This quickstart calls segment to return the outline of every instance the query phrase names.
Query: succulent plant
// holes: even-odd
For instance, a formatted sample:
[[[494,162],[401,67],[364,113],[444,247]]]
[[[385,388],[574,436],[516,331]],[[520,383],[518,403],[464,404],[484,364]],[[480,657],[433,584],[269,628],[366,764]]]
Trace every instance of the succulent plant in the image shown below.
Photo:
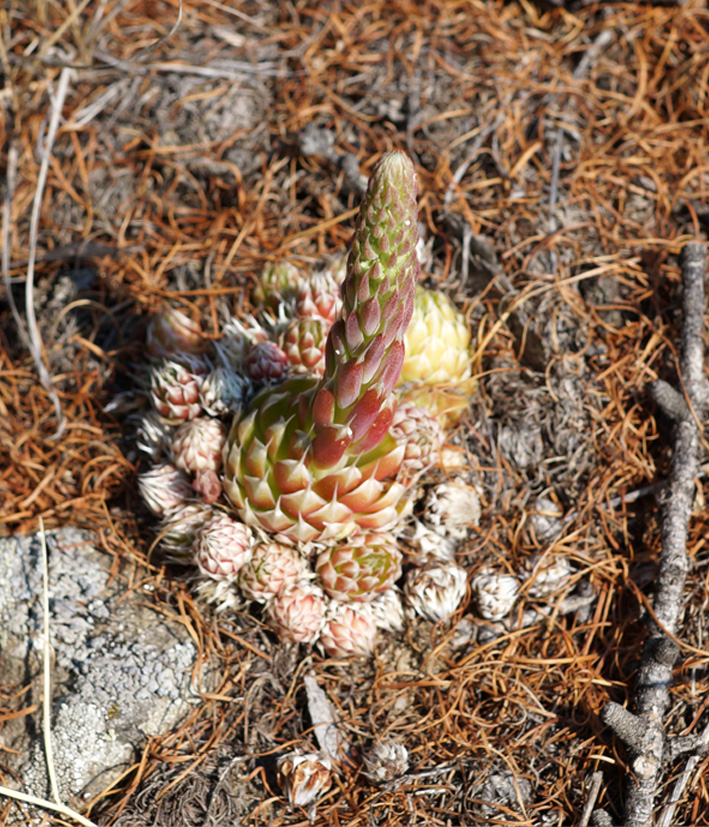
[[[304,280],[304,274],[299,268],[288,262],[280,262],[266,265],[261,272],[259,277],[252,290],[251,297],[254,305],[264,305],[276,310],[282,304],[291,300]]]
[[[216,471],[208,468],[198,471],[193,479],[192,484],[194,491],[199,494],[203,502],[210,505],[216,503],[220,498],[223,492],[221,481]]]
[[[404,745],[391,739],[383,741],[376,741],[363,756],[362,766],[363,774],[369,781],[377,785],[383,785],[402,775],[407,771],[409,766],[408,751]]]
[[[187,358],[183,357],[180,362],[172,360],[165,360],[153,369],[151,375],[151,396],[155,410],[168,424],[178,424],[183,421],[193,419],[202,413],[200,395],[203,379],[207,372],[207,364],[196,358]]]
[[[171,441],[172,427],[164,421],[156,411],[151,410],[141,417],[136,434],[136,445],[139,450],[147,454],[153,462],[158,462],[161,456]]]
[[[277,595],[286,588],[306,578],[307,572],[306,561],[295,548],[274,542],[258,543],[254,548],[251,559],[240,571],[239,586],[247,598],[261,602],[266,602]]]
[[[268,331],[262,327],[255,318],[249,316],[243,321],[233,316],[222,329],[222,338],[214,342],[218,364],[243,375],[244,363],[247,355],[253,346],[269,339]]]
[[[425,618],[434,622],[448,617],[458,608],[465,594],[467,585],[467,575],[465,570],[454,564],[442,562],[428,565],[418,569],[414,569],[409,572],[405,585],[405,592],[409,603],[416,613]]]
[[[347,536],[358,527],[364,530],[383,530],[396,524],[406,486],[396,479],[405,451],[389,432],[395,407],[392,392],[398,380],[404,357],[403,337],[413,311],[413,295],[419,269],[415,251],[417,239],[416,178],[410,160],[401,152],[388,152],[381,158],[374,171],[359,214],[343,287],[343,313],[330,329],[327,342],[325,374],[318,380],[310,377],[291,379],[256,396],[242,418],[236,420],[225,447],[225,491],[245,521],[298,543]]]
[[[335,603],[327,615],[319,637],[318,644],[328,656],[336,657],[366,656],[373,653],[377,628],[372,610],[368,604],[347,604]]]
[[[282,349],[274,342],[266,340],[255,344],[249,350],[245,359],[245,368],[249,377],[256,381],[271,381],[278,380],[284,377],[288,366],[288,358]]]
[[[184,565],[194,562],[194,551],[198,536],[204,525],[215,515],[215,511],[204,503],[193,501],[183,505],[177,509],[165,514],[158,526],[158,534],[162,548],[168,552],[171,560]]]
[[[148,325],[146,336],[146,347],[149,355],[158,358],[170,358],[175,355],[188,354],[201,354],[205,352],[207,344],[200,325],[179,310],[173,308],[153,316]]]
[[[451,563],[454,559],[456,544],[450,537],[440,534],[428,525],[429,524],[415,517],[407,523],[403,531],[403,536],[409,545],[407,557],[421,566],[432,560],[436,560]]]
[[[443,537],[449,538],[453,541],[460,541],[466,537],[470,526],[479,524],[481,512],[480,499],[474,488],[463,478],[456,478],[432,486],[428,489],[424,501],[425,522],[434,531]]]
[[[559,555],[541,555],[530,560],[523,573],[527,580],[526,587],[528,596],[533,599],[543,599],[553,595],[563,589],[567,589],[571,584],[574,571],[572,564],[566,557]]]
[[[428,411],[409,402],[404,402],[397,407],[392,423],[391,432],[397,442],[405,448],[401,469],[401,476],[409,485],[416,481],[425,471],[439,463],[439,452],[445,440],[445,434],[439,420]]]
[[[295,309],[298,316],[302,318],[321,318],[331,324],[335,321],[341,309],[342,303],[339,286],[328,273],[317,273],[301,283],[295,292]]]
[[[290,804],[304,807],[317,802],[317,798],[328,789],[332,781],[332,764],[329,758],[321,753],[305,753],[301,751],[294,751],[279,758],[277,762],[277,770],[278,780],[287,797]]]
[[[379,595],[369,604],[375,624],[377,628],[387,632],[398,632],[403,629],[405,617],[401,599],[400,592],[397,588],[393,587]]]
[[[320,588],[306,580],[302,580],[297,583],[284,589],[267,604],[266,611],[269,625],[282,639],[294,642],[313,643],[317,639],[324,624],[327,605],[323,592]]]
[[[221,609],[245,606],[244,600],[261,601],[266,622],[284,640],[318,645],[326,654],[341,657],[371,653],[377,630],[401,631],[404,620],[402,593],[395,584],[401,575],[402,558],[393,530],[414,513],[414,499],[429,491],[407,535],[411,551],[403,596],[416,613],[435,621],[456,610],[467,589],[467,574],[453,562],[455,548],[479,514],[479,501],[469,486],[462,494],[448,482],[433,487],[422,478],[434,466],[450,471],[452,446],[445,443],[444,427],[460,416],[474,387],[470,365],[470,335],[463,317],[447,297],[416,286],[419,273],[416,174],[404,152],[386,152],[375,166],[357,218],[349,255],[338,254],[313,274],[284,261],[265,267],[254,289],[255,316],[227,321],[218,340],[205,338],[198,324],[179,311],[170,311],[152,320],[148,332],[152,413],[143,419],[137,445],[157,464],[138,481],[147,506],[161,519],[159,540],[175,561],[196,565],[202,575],[194,580],[201,596]],[[311,779],[318,775],[305,758],[284,764],[293,803],[309,802]]]
[[[244,524],[234,520],[223,513],[218,513],[202,525],[198,534],[195,549],[195,560],[200,571],[203,575],[219,580],[234,580],[242,567],[250,560],[253,549],[252,532]]]
[[[177,510],[193,497],[193,490],[188,476],[174,465],[165,463],[153,467],[138,476],[138,486],[142,498],[150,510],[157,516],[163,516]]]
[[[413,317],[405,337],[406,354],[400,378],[402,397],[428,410],[448,425],[453,424],[468,406],[470,398],[477,384],[471,373],[470,331],[464,317],[447,295],[418,285],[416,289]]]
[[[282,346],[291,367],[294,371],[320,376],[324,373],[326,344],[330,323],[324,319],[317,317],[310,318],[299,318],[292,320],[283,335]]]
[[[488,568],[479,572],[471,581],[471,587],[474,601],[481,616],[489,621],[499,621],[508,615],[511,611],[519,591],[519,581],[514,576],[497,572]]]
[[[334,600],[366,602],[372,601],[380,594],[388,590],[401,575],[401,554],[393,537],[385,533],[354,534],[351,538],[321,552],[317,559],[315,568],[326,593]]]
[[[238,373],[225,365],[219,365],[205,375],[200,388],[200,402],[205,412],[214,417],[230,412],[235,413],[239,410],[250,392],[252,385],[248,378]]]
[[[198,474],[204,470],[219,471],[222,461],[222,452],[226,435],[226,429],[219,420],[208,417],[198,417],[185,422],[177,428],[173,436],[171,449],[175,464],[179,468],[191,474]]]

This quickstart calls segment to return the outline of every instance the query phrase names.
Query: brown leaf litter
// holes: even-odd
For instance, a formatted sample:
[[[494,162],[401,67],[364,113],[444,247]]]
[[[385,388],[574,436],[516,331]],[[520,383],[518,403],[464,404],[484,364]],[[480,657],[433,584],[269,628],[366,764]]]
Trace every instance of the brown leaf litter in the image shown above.
[[[93,820],[124,825],[202,823],[307,824],[306,811],[288,808],[275,779],[275,757],[294,746],[315,746],[302,678],[312,672],[328,695],[348,742],[363,750],[377,737],[392,736],[409,748],[409,773],[381,790],[364,780],[354,756],[318,804],[316,824],[441,824],[557,825],[578,823],[593,771],[604,771],[597,804],[616,813],[626,755],[597,719],[605,701],[627,699],[642,639],[638,620],[651,596],[659,542],[655,492],[668,471],[668,424],[659,418],[645,388],[654,378],[673,378],[676,370],[678,251],[686,240],[706,237],[709,208],[709,15],[704,5],[482,3],[475,0],[373,0],[369,4],[224,0],[110,0],[102,4],[36,1],[7,3],[0,13],[2,37],[2,164],[14,147],[19,161],[8,226],[11,291],[22,308],[32,204],[51,98],[63,66],[73,69],[51,157],[39,224],[34,297],[45,360],[68,425],[57,441],[53,406],[14,327],[5,290],[0,299],[0,533],[71,524],[93,531],[129,592],[149,580],[157,609],[181,617],[203,654],[221,663],[222,684],[177,731],[148,743],[120,785],[88,808]],[[456,437],[477,477],[484,500],[483,519],[460,556],[472,575],[486,567],[515,574],[563,556],[573,573],[541,599],[526,582],[511,616],[501,623],[481,621],[471,605],[448,623],[418,625],[382,643],[370,664],[331,661],[281,645],[249,614],[216,616],[147,553],[152,541],[149,521],[133,490],[139,461],[129,420],[141,401],[124,396],[120,412],[105,411],[110,399],[133,388],[147,315],[169,305],[200,316],[213,337],[229,314],[249,311],[248,288],[264,263],[285,257],[308,265],[345,246],[358,200],[356,165],[365,176],[378,153],[394,145],[409,150],[419,169],[421,218],[434,245],[430,276],[463,306],[479,343],[475,361],[481,389]],[[707,724],[707,480],[701,478],[689,544],[693,563],[668,727],[675,733],[694,734]],[[674,815],[678,823],[709,824],[707,758],[701,758]],[[0,720],[25,712],[22,687],[0,686]],[[550,500],[560,512],[550,529],[534,516]],[[666,800],[684,762],[667,771],[658,800]],[[313,124],[335,140],[313,142]]]

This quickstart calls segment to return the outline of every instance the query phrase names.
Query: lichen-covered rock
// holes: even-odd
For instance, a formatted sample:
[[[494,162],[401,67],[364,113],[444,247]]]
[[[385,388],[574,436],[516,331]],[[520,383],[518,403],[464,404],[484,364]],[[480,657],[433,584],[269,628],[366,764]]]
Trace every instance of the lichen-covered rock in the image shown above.
[[[66,800],[91,798],[117,779],[139,756],[147,738],[173,729],[199,699],[191,678],[197,651],[184,627],[149,609],[145,593],[127,597],[119,579],[108,580],[112,560],[92,547],[86,535],[73,528],[47,534],[49,565],[50,636],[54,655],[52,677],[52,729],[54,756],[60,792]],[[32,701],[39,704],[43,648],[41,603],[42,571],[39,536],[0,538],[0,684],[32,685]],[[46,797],[48,792],[45,759],[40,735],[30,736],[25,718],[5,722],[0,742],[7,750],[3,759],[23,781],[23,791]],[[40,720],[34,731],[41,733]]]

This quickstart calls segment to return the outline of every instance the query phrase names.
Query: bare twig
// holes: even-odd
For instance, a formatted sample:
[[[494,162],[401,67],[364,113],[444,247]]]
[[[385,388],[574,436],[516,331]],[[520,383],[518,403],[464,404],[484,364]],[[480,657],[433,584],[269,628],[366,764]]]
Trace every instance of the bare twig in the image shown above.
[[[3,279],[5,284],[7,300],[10,306],[19,336],[26,348],[30,349],[30,343],[26,329],[17,307],[11,285],[12,281],[9,274],[10,268],[9,258],[10,252],[10,230],[12,207],[12,200],[14,192],[18,157],[18,152],[15,144],[11,141],[8,152],[5,195],[3,209],[2,240],[2,265]]]
[[[589,822],[599,795],[601,786],[603,779],[603,774],[600,770],[592,773],[589,793],[582,812],[581,818],[577,827],[588,827]]]
[[[700,760],[701,756],[709,749],[709,723],[705,728],[700,737],[698,745],[695,748],[695,754],[688,759],[686,768],[674,784],[670,797],[670,801],[665,808],[659,821],[656,827],[672,827],[675,809],[682,796],[691,776]]]
[[[696,478],[699,473],[700,426],[706,409],[707,395],[704,373],[703,320],[705,304],[704,284],[707,261],[706,245],[694,242],[685,246],[682,265],[683,317],[679,372],[686,410],[673,403],[668,414],[675,420],[674,449],[669,484],[665,493],[662,523],[662,547],[653,609],[648,620],[648,636],[644,647],[635,694],[635,713],[612,702],[607,704],[602,713],[602,719],[628,747],[631,757],[624,821],[625,827],[650,827],[661,774],[669,754],[662,721],[670,702],[669,690],[673,666],[679,654],[679,648],[672,638],[676,635],[683,607],[685,581],[689,565],[687,546],[688,531]]]

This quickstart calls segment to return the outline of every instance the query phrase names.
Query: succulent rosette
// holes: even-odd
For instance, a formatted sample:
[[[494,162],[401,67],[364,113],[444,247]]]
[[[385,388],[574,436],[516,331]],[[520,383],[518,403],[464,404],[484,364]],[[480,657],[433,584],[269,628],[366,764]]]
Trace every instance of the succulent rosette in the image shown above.
[[[325,356],[327,337],[330,325],[326,320],[318,317],[311,318],[299,318],[292,320],[283,335],[282,346],[291,368],[296,372],[320,376],[325,372]]]
[[[215,504],[220,498],[223,491],[220,478],[216,472],[210,468],[206,468],[198,471],[192,481],[192,486],[195,492],[200,495],[201,499],[208,504]]]
[[[277,595],[286,588],[306,579],[308,570],[306,561],[294,547],[275,542],[268,542],[255,545],[251,558],[241,570],[239,578],[239,585],[246,598],[261,602],[266,602]]]
[[[159,358],[170,358],[176,354],[193,354],[198,355],[205,352],[207,345],[200,325],[185,314],[173,308],[152,317],[148,325],[146,336],[146,346],[148,355]]]
[[[169,463],[164,463],[153,467],[138,476],[138,485],[141,496],[148,507],[154,514],[161,517],[177,510],[193,497],[193,490],[188,476],[181,470]]]
[[[317,559],[316,570],[325,591],[331,598],[340,601],[370,602],[380,594],[388,590],[401,575],[401,562],[402,556],[393,537],[387,534],[366,533],[354,535],[347,540],[321,552]]]
[[[363,773],[368,780],[377,785],[383,785],[402,775],[407,771],[409,766],[408,751],[404,745],[396,741],[389,740],[375,742],[367,752],[363,755],[362,766]]]
[[[161,455],[165,452],[171,441],[172,427],[163,420],[156,411],[150,410],[140,418],[136,436],[136,447],[147,455],[154,462],[159,462]]]
[[[498,621],[509,615],[518,595],[520,585],[518,579],[511,575],[485,568],[472,579],[471,586],[474,601],[481,616],[487,620]]]
[[[400,590],[392,588],[377,596],[369,605],[377,628],[387,632],[399,632],[403,629],[405,619]]]
[[[266,613],[269,625],[282,639],[293,642],[312,643],[317,639],[324,624],[327,604],[324,594],[320,588],[306,580],[302,580],[297,583],[284,589],[267,604]]]
[[[176,466],[189,473],[196,475],[203,471],[210,470],[215,472],[220,469],[222,461],[222,452],[227,430],[218,419],[206,417],[199,417],[183,423],[178,427],[173,436],[171,449]]]
[[[445,433],[439,420],[426,409],[408,402],[404,402],[398,405],[392,424],[391,433],[399,444],[404,446],[405,451],[400,474],[410,483],[414,482],[422,473],[439,463],[439,452],[445,440]]]
[[[318,643],[328,656],[335,657],[368,656],[373,652],[375,643],[377,628],[372,610],[368,604],[335,604],[327,616],[321,631]]]
[[[298,289],[305,279],[303,271],[291,263],[287,262],[280,262],[267,264],[261,272],[257,281],[252,290],[251,298],[255,305],[262,305],[275,309],[293,299]]]
[[[333,278],[327,273],[316,273],[307,280],[303,281],[296,291],[295,298],[295,308],[297,315],[303,318],[321,318],[331,324],[335,321],[342,307],[342,302],[339,286]]]
[[[158,534],[162,548],[168,552],[171,560],[184,565],[194,561],[194,551],[198,537],[203,527],[215,514],[214,510],[203,503],[193,501],[183,505],[179,508],[166,514],[158,526]]]
[[[427,409],[447,425],[453,424],[467,407],[477,384],[471,373],[471,334],[464,317],[447,295],[418,285],[416,289],[413,318],[405,334],[406,357],[402,369],[400,380],[402,398]]]
[[[367,655],[373,650],[377,628],[395,633],[403,629],[405,602],[419,615],[436,621],[455,611],[467,589],[467,573],[454,563],[455,550],[479,515],[479,501],[470,486],[462,493],[447,482],[433,487],[424,475],[435,466],[450,467],[444,429],[459,417],[475,384],[471,374],[470,334],[463,316],[447,297],[416,285],[420,273],[415,171],[404,152],[386,152],[374,167],[356,222],[349,254],[338,254],[315,273],[284,261],[264,267],[252,292],[254,316],[229,319],[216,340],[205,337],[199,324],[178,310],[156,316],[147,328],[152,412],[142,418],[137,444],[155,466],[139,477],[139,489],[149,508],[160,518],[159,540],[173,559],[197,566],[201,575],[195,581],[199,594],[222,610],[260,601],[266,622],[283,640],[318,645],[327,654],[339,657]],[[403,535],[408,544],[406,581],[403,592],[396,585],[402,574],[402,557],[394,531],[414,514],[414,500],[423,497]],[[306,761],[294,783],[309,789]]]
[[[405,585],[405,592],[409,603],[416,613],[433,622],[444,619],[455,612],[461,603],[467,589],[467,576],[466,571],[453,563],[440,562],[409,571]]]
[[[305,753],[301,751],[295,751],[280,757],[277,763],[278,782],[286,794],[290,804],[303,807],[316,803],[319,796],[328,790],[332,782],[332,761],[322,753]]]
[[[321,379],[295,378],[257,395],[243,417],[235,421],[225,449],[225,491],[245,521],[298,543],[346,537],[358,527],[363,530],[384,530],[397,523],[406,486],[396,478],[406,451],[389,432],[395,407],[392,392],[398,380],[404,358],[403,337],[413,311],[413,296],[419,269],[416,251],[417,240],[416,179],[411,161],[401,152],[387,152],[377,164],[361,207],[343,286],[343,311],[328,334],[325,373]]]
[[[220,512],[203,524],[198,534],[195,549],[195,560],[201,573],[216,580],[234,580],[241,569],[251,558],[253,549],[252,533],[248,527]]]
[[[281,379],[285,375],[288,365],[288,359],[284,351],[274,342],[267,340],[252,345],[245,358],[245,366],[248,376],[254,381],[272,381]]]
[[[183,421],[193,419],[200,415],[202,411],[200,396],[203,379],[207,372],[207,364],[197,358],[187,358],[183,356],[179,362],[173,359],[164,361],[151,371],[151,397],[155,410],[168,424],[178,424]]]
[[[225,365],[219,365],[205,375],[200,388],[200,403],[207,414],[214,417],[231,412],[236,413],[241,407],[251,390],[251,383],[247,377],[241,375],[231,368]]]

